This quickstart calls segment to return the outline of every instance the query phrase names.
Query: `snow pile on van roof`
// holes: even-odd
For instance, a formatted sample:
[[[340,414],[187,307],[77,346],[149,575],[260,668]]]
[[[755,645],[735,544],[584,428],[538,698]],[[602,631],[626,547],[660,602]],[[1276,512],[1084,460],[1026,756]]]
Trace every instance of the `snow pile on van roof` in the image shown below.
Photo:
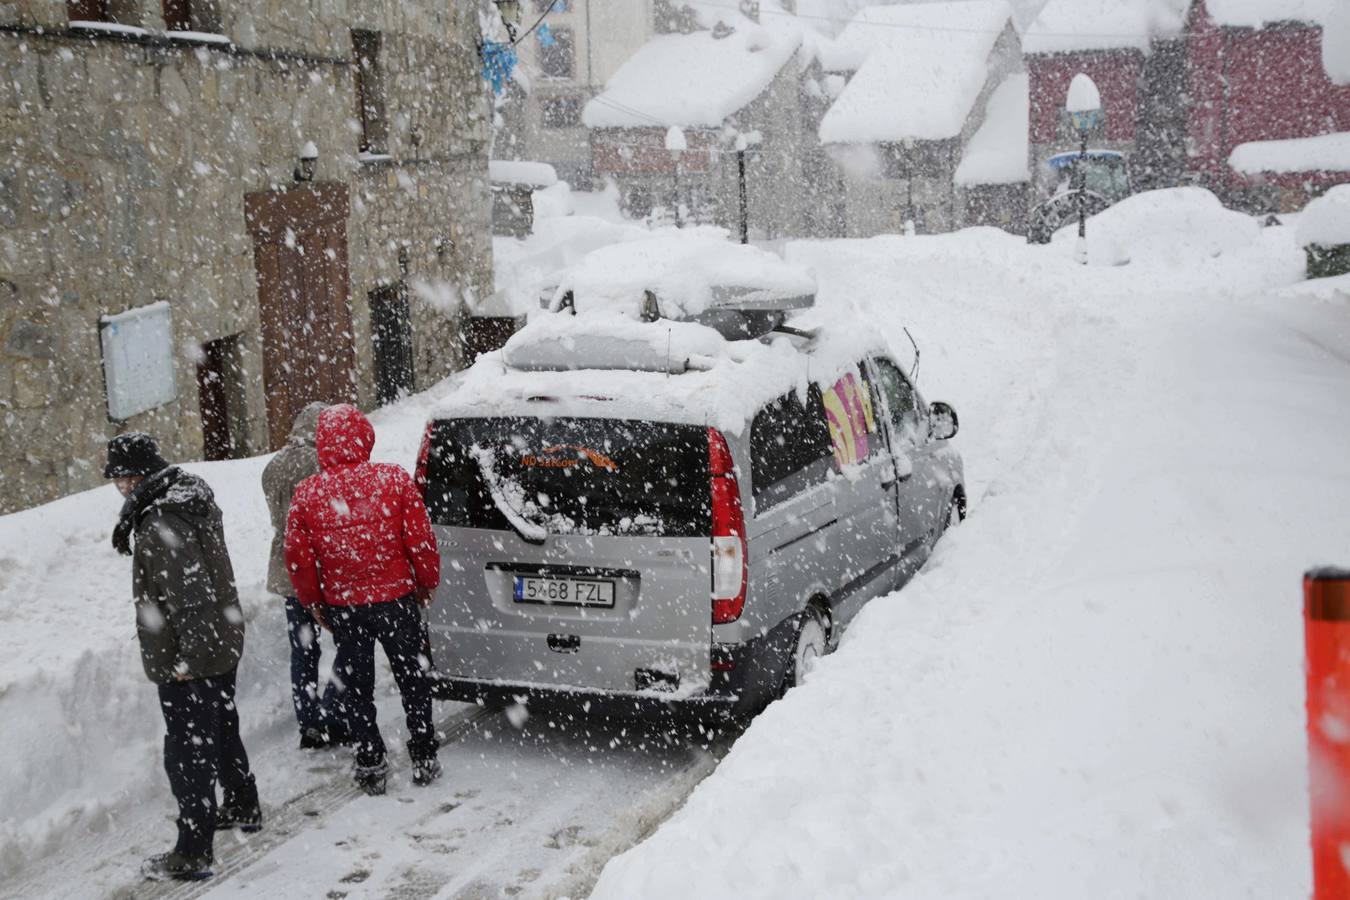
[[[571,292],[577,313],[611,312],[638,319],[647,290],[657,295],[662,317],[673,319],[696,316],[715,305],[718,294],[729,289],[745,294],[743,303],[814,295],[815,280],[807,270],[787,264],[777,255],[755,247],[729,242],[725,229],[707,227],[653,233],[650,238],[619,243],[591,252],[561,278],[553,306],[556,310],[567,292]]]
[[[486,354],[465,373],[459,386],[435,411],[437,418],[473,417],[558,416],[649,420],[714,426],[732,435],[741,433],[760,406],[794,389],[804,396],[811,383],[830,386],[870,353],[886,351],[885,341],[860,322],[823,331],[809,349],[800,348],[792,337],[776,336],[761,340],[728,341],[710,327],[666,320],[644,323],[613,315],[573,316],[561,313],[537,318],[518,333],[503,351]],[[578,368],[529,370],[513,367],[510,360],[546,350],[563,365],[569,351],[577,352]],[[625,355],[634,360],[644,351],[648,356],[645,364],[627,368],[610,363]],[[589,367],[584,356],[600,348],[612,358]],[[696,356],[695,363],[682,372],[678,362]],[[818,315],[812,311],[802,317],[809,320]]]

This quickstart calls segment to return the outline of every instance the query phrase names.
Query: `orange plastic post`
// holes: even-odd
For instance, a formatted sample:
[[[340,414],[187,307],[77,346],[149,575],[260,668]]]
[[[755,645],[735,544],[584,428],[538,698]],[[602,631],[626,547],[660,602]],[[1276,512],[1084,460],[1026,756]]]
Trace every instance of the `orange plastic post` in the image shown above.
[[[1314,900],[1345,900],[1350,897],[1350,569],[1322,568],[1304,574],[1304,606],[1307,665],[1307,703]]]

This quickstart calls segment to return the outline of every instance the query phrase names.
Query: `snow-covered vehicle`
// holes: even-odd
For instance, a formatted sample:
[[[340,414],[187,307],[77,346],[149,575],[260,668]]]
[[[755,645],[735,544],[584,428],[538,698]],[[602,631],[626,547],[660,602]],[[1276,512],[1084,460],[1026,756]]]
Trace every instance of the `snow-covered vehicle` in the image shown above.
[[[944,403],[925,403],[875,331],[862,321],[832,321],[812,329],[814,280],[772,254],[709,236],[683,235],[618,244],[592,253],[562,279],[549,314],[538,315],[499,352],[479,359],[428,427],[417,469],[442,551],[442,583],[429,616],[434,655],[450,698],[536,705],[571,697],[592,715],[678,711],[704,718],[754,712],[797,681],[867,601],[900,586],[917,570],[944,529],[964,514],[963,461],[948,441],[957,431],[956,413]]]
[[[1045,198],[1030,209],[1027,222],[1027,238],[1029,243],[1048,243],[1056,230],[1077,220],[1080,189],[1087,217],[1096,215],[1133,193],[1125,156],[1118,151],[1089,149],[1087,156],[1082,188],[1077,185],[1080,152],[1063,152],[1052,155],[1042,164],[1038,182],[1046,187]]]

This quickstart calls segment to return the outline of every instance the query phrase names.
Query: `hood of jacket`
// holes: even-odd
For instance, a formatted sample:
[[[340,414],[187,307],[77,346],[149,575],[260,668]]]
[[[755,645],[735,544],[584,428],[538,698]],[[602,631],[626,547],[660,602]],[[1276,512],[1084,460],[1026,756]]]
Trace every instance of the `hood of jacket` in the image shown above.
[[[373,448],[375,436],[374,429],[368,420],[356,407],[349,404],[341,404],[324,409],[319,417],[316,432],[316,448],[321,469],[325,471],[368,462]]]
[[[308,404],[297,414],[287,439],[288,444],[299,446],[315,446],[318,420],[323,411],[328,408],[328,404],[320,402],[313,402]]]

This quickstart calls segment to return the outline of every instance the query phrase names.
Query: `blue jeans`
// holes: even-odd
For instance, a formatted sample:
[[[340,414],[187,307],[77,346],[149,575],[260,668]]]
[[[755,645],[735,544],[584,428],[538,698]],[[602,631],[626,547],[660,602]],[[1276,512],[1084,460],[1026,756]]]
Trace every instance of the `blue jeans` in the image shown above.
[[[339,712],[340,697],[344,690],[341,682],[345,668],[343,646],[338,642],[333,669],[335,677],[328,683],[321,700],[318,693],[318,670],[321,652],[318,626],[313,617],[300,603],[296,597],[287,597],[285,603],[291,658],[292,699],[298,724],[302,732],[311,729],[328,732],[331,738],[345,737],[347,733],[345,719]]]
[[[423,652],[422,616],[415,599],[410,595],[399,600],[360,606],[326,606],[325,614],[338,639],[341,648],[340,673],[346,684],[346,691],[337,701],[356,746],[356,762],[362,766],[373,766],[385,761],[386,748],[377,725],[374,697],[375,677],[375,644],[382,646],[400,692],[409,734],[407,747],[411,758],[416,761],[434,757],[439,745],[432,722],[431,684],[426,674],[430,662]]]

